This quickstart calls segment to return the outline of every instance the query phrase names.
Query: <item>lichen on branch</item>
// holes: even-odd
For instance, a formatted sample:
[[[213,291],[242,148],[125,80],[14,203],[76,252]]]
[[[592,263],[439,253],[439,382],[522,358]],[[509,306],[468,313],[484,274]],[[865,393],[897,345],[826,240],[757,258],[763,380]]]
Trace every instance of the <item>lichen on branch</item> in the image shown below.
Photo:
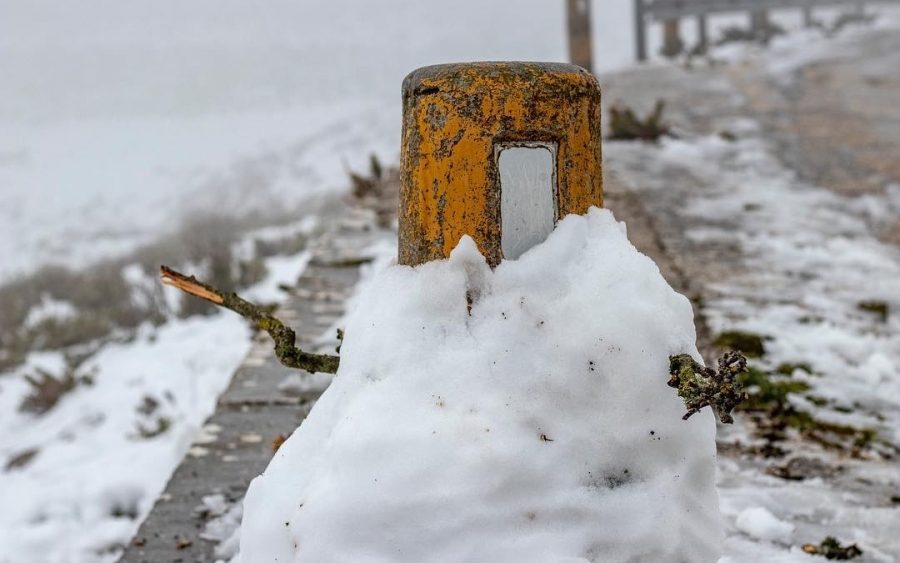
[[[844,547],[835,537],[829,536],[818,545],[808,544],[803,545],[802,549],[806,554],[823,556],[827,559],[834,560],[849,560],[861,556],[863,552],[856,543]]]
[[[737,380],[738,375],[747,371],[747,360],[740,352],[730,351],[718,360],[718,370],[701,365],[688,354],[670,355],[670,375],[669,386],[678,389],[677,394],[684,402],[688,412],[683,416],[684,421],[706,406],[711,406],[721,422],[727,424],[734,423],[730,412],[748,397]]]
[[[288,367],[305,370],[311,373],[337,373],[340,357],[331,355],[308,353],[296,347],[296,333],[281,321],[258,306],[243,299],[233,292],[223,292],[209,285],[200,282],[192,276],[188,277],[166,266],[160,266],[162,283],[179,289],[189,294],[208,301],[239,314],[255,323],[261,329],[268,333],[274,341],[275,352],[281,363]]]

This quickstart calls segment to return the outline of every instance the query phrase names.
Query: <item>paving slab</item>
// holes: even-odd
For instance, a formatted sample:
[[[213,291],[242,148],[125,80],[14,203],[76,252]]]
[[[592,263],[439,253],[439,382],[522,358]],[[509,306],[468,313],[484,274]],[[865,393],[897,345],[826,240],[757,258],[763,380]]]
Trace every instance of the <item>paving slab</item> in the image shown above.
[[[314,401],[309,400],[288,404],[259,404],[219,408],[204,427],[202,443],[195,443],[173,476],[164,492],[120,561],[138,563],[211,563],[219,559],[215,553],[216,542],[202,538],[207,522],[203,509],[203,498],[211,495],[222,494],[227,502],[236,502],[242,499],[251,480],[264,470],[272,456],[274,437],[299,425],[308,413]]]

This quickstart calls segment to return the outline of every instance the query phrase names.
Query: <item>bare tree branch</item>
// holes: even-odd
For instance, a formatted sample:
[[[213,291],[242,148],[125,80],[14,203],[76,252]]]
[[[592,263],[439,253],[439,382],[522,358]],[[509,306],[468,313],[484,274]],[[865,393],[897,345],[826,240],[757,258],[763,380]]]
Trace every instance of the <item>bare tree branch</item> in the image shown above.
[[[211,286],[201,283],[192,276],[188,277],[166,266],[161,266],[160,270],[162,283],[179,289],[189,294],[208,301],[234,312],[252,321],[262,330],[266,331],[274,341],[274,350],[281,363],[288,367],[305,370],[311,373],[336,373],[339,365],[340,357],[331,355],[307,353],[296,347],[296,333],[281,321],[258,306],[246,301],[233,292],[223,292]]]
[[[734,423],[730,412],[748,398],[737,377],[747,371],[747,360],[739,351],[730,351],[718,360],[718,371],[701,365],[688,354],[670,355],[670,375],[669,386],[678,389],[678,394],[684,402],[688,412],[682,418],[686,420],[706,406],[710,406],[718,416],[721,422],[727,424]]]

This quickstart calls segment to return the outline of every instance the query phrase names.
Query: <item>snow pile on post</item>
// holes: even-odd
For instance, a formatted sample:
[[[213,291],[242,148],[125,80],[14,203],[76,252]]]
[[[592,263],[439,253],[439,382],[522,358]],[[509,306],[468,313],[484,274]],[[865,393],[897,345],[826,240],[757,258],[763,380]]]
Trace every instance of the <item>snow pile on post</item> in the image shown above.
[[[690,303],[668,286],[651,260],[635,251],[609,211],[594,209],[586,216],[567,216],[546,242],[490,271],[471,239],[464,238],[448,260],[416,267],[390,266],[369,285],[347,323],[339,374],[300,428],[280,449],[264,474],[253,482],[246,498],[241,550],[244,562],[282,561],[517,562],[583,561],[669,563],[717,561],[723,534],[715,488],[715,423],[709,409],[683,422],[684,406],[667,384],[669,355],[686,352],[698,357]]]

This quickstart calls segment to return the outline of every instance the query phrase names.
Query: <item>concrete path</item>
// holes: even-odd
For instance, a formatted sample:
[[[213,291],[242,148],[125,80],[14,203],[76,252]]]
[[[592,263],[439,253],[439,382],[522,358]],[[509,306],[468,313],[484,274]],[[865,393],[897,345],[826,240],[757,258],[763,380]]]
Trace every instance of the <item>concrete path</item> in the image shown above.
[[[883,195],[888,185],[900,186],[900,33],[895,29],[885,29],[854,37],[832,54],[776,79],[769,77],[758,66],[746,65],[728,69],[727,75],[745,99],[747,113],[763,123],[765,136],[773,142],[783,163],[797,173],[799,178],[840,195],[852,197],[866,194]],[[889,223],[877,227],[877,234],[884,240],[900,246],[900,216]]]

